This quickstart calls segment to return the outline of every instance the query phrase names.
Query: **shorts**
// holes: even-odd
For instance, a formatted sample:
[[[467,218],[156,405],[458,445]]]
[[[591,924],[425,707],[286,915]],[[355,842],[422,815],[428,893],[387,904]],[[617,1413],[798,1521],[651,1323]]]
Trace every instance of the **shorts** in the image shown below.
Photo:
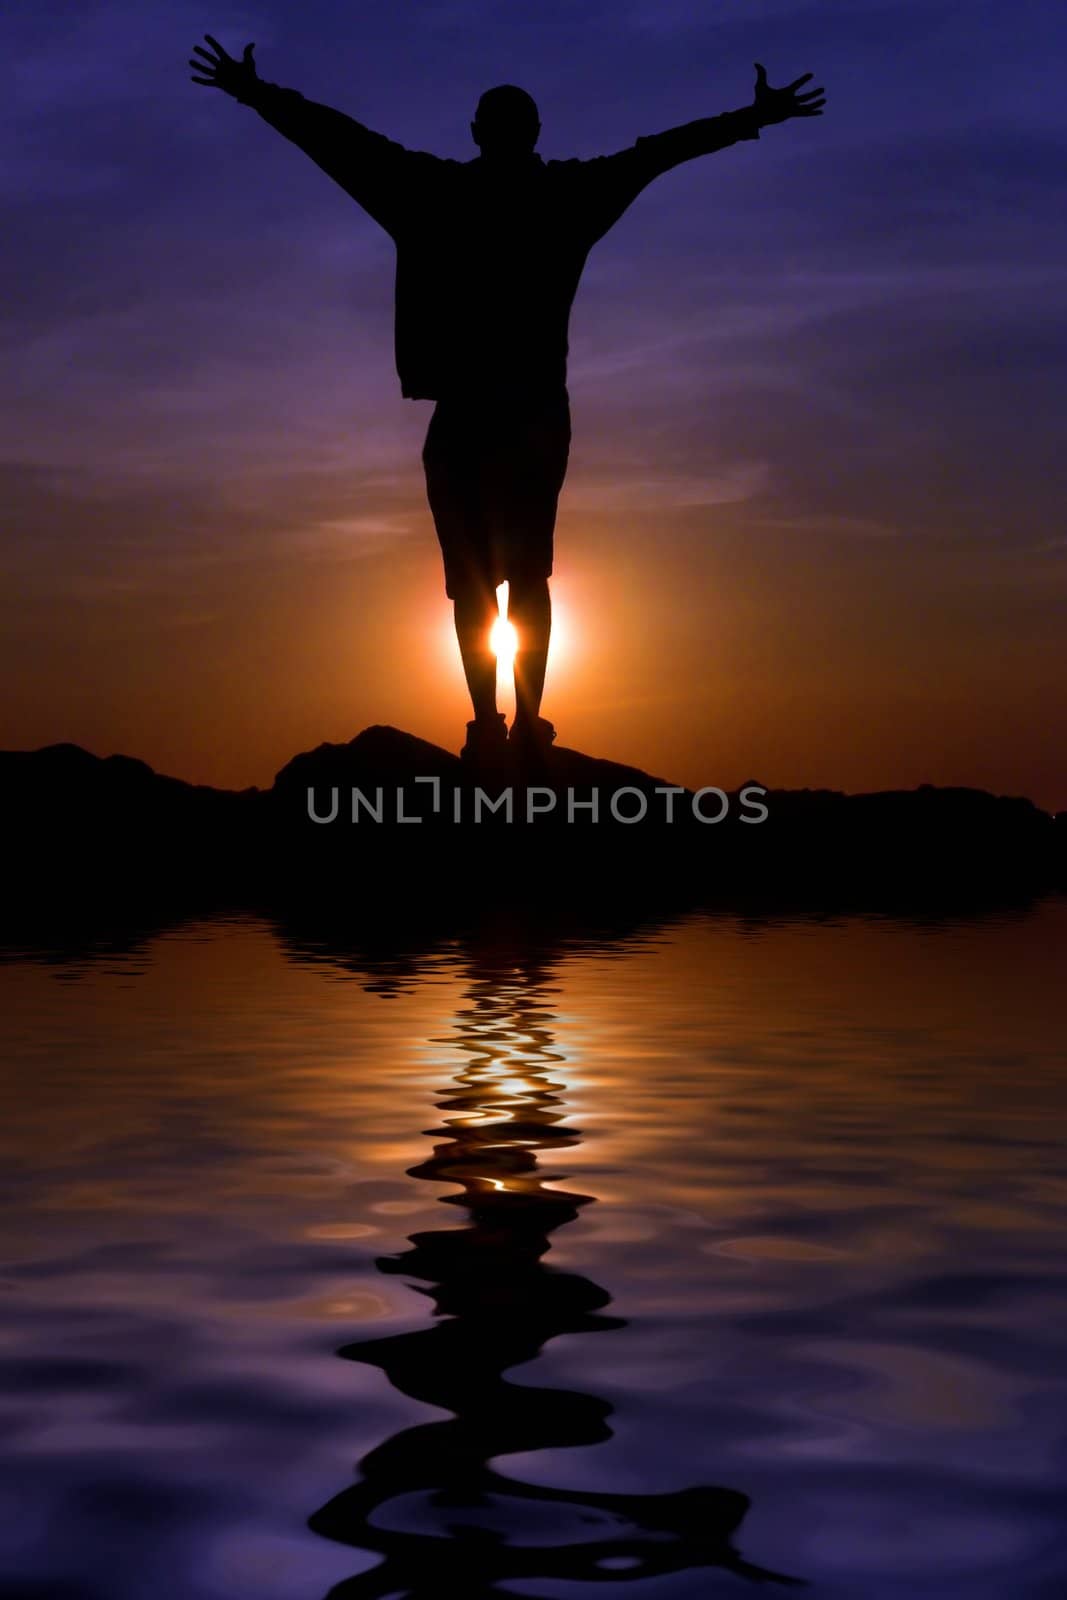
[[[431,418],[422,454],[429,500],[444,561],[446,594],[451,598],[479,589],[490,593],[504,581],[545,579],[551,574],[557,502],[567,468],[571,435],[569,399],[565,389],[544,397],[439,399]]]

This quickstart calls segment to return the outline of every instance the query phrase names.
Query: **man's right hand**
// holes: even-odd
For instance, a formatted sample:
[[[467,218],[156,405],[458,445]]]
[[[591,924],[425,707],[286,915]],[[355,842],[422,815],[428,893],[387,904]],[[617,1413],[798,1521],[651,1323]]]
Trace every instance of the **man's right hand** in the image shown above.
[[[231,57],[212,35],[205,34],[204,37],[211,49],[207,51],[198,45],[193,47],[194,55],[201,59],[190,59],[188,65],[194,69],[192,82],[219,89],[239,100],[250,99],[259,81],[253,57],[254,44],[246,44],[241,60]]]

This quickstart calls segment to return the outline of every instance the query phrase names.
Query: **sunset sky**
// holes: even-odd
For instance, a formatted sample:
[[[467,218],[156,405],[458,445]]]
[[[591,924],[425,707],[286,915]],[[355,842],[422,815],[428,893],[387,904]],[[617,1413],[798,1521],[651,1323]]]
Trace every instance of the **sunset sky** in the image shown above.
[[[3,418],[2,747],[73,740],[102,755],[121,750],[192,781],[264,785],[294,752],[384,721],[457,749],[467,708],[418,457],[432,406],[402,399],[392,360],[393,245],[356,204],[251,110],[190,82],[185,60],[206,29],[236,54],[254,39],[260,75],[342,109],[408,146],[466,159],[476,153],[467,127],[480,91],[497,82],[519,82],[540,104],[545,158],[606,153],[654,130],[749,103],[756,58],[777,85],[811,69],[830,97],[824,118],[790,124],[661,177],[592,253],[571,321],[572,458],[557,525],[555,591],[563,627],[544,705],[563,742],[685,782],[870,787],[968,783],[1067,807],[1067,223],[1066,12],[1059,0],[823,0],[403,0],[371,6],[320,0],[252,5],[39,0],[0,21],[12,81],[4,95]]]

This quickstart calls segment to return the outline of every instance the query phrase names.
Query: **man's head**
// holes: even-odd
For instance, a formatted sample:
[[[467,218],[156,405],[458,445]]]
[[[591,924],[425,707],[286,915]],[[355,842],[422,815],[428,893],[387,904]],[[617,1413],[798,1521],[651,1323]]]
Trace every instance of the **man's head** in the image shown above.
[[[512,85],[501,85],[488,90],[481,96],[471,128],[472,135],[483,155],[490,157],[509,157],[529,155],[533,151],[540,133],[540,123],[537,107],[531,96],[521,89]]]

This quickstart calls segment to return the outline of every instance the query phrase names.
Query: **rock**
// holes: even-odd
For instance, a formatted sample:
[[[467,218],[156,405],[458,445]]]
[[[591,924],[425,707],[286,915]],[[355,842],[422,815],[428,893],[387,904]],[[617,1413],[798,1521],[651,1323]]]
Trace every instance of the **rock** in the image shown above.
[[[473,770],[453,754],[393,727],[372,726],[344,745],[325,744],[296,756],[278,773],[271,789],[234,792],[187,784],[126,756],[97,757],[73,744],[0,754],[10,881],[49,902],[137,893],[150,900],[179,895],[243,906],[302,896],[323,899],[395,894],[412,904],[436,897],[444,904],[504,892],[523,902],[576,902],[584,896],[704,901],[725,896],[767,904],[886,903],[895,897],[1019,895],[1063,885],[1066,825],[1023,799],[962,788],[933,788],[851,795],[829,790],[769,791],[757,784],[693,792],[634,768],[553,746],[536,772],[503,758],[492,770]]]

